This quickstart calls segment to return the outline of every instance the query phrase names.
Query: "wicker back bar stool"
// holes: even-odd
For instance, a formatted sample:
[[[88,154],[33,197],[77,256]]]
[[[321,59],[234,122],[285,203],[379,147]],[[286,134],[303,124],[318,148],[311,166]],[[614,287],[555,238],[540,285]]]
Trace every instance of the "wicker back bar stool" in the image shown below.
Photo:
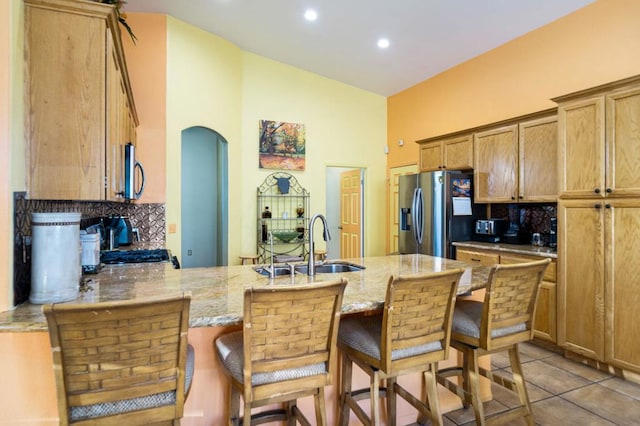
[[[505,265],[494,265],[490,273],[483,302],[468,300],[457,300],[455,308],[452,329],[451,346],[463,354],[463,366],[444,369],[438,372],[438,381],[456,394],[462,399],[464,407],[473,406],[477,425],[505,423],[522,416],[530,426],[535,424],[524,380],[517,344],[533,339],[533,323],[539,288],[550,259],[538,261]],[[520,405],[508,411],[487,418],[484,412],[479,387],[479,379],[481,375],[517,394]],[[479,366],[478,361],[479,357],[502,351],[508,351],[513,378],[497,375]],[[463,387],[446,378],[461,375]]]
[[[342,318],[337,345],[342,355],[342,368],[340,392],[340,425],[348,425],[350,412],[354,412],[364,425],[381,425],[380,396],[386,396],[388,416],[387,425],[396,425],[396,395],[400,396],[418,410],[420,422],[430,417],[432,424],[442,425],[442,417],[436,387],[437,363],[448,357],[451,322],[458,284],[464,269],[455,269],[442,272],[389,277],[383,313],[371,316],[355,316]],[[426,400],[413,396],[395,380],[399,375],[422,372]],[[352,390],[352,367],[354,363],[370,376],[370,388]],[[366,399],[371,399],[371,415],[367,415],[357,402]],[[380,387],[382,380],[386,380],[386,387]]]
[[[58,398],[60,424],[86,425],[139,425],[155,423],[179,424],[193,375],[194,352],[187,340],[191,294],[146,298],[127,301],[80,304],[48,304],[43,307],[49,330]]]
[[[222,335],[214,341],[215,351],[229,382],[229,415],[228,424],[245,426],[286,420],[288,425],[294,425],[297,421],[304,425],[311,424],[297,406],[297,399],[310,395],[314,397],[316,425],[327,425],[324,397],[324,387],[330,384],[337,360],[336,341],[341,312],[343,294],[347,281],[341,280],[294,286],[275,286],[246,289],[244,293],[244,313],[243,330]],[[285,409],[265,410],[252,414],[252,408],[285,403]],[[242,417],[240,413],[240,396],[244,401]]]

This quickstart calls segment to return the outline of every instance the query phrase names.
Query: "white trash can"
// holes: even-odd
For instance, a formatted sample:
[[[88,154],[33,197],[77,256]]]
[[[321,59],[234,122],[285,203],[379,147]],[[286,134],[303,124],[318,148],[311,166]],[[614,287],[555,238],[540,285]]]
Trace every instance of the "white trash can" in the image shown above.
[[[81,213],[61,213],[32,213],[32,253],[30,302],[35,304],[54,303],[75,300],[78,296],[81,277],[81,264],[80,223]]]

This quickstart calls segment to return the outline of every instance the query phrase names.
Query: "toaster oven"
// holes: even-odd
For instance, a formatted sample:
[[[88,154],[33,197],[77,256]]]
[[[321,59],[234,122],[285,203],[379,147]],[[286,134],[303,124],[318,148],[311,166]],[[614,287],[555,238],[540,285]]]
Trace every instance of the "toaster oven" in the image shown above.
[[[475,227],[475,233],[481,235],[497,236],[501,236],[505,232],[507,228],[507,221],[503,219],[484,219],[482,220],[477,220]]]

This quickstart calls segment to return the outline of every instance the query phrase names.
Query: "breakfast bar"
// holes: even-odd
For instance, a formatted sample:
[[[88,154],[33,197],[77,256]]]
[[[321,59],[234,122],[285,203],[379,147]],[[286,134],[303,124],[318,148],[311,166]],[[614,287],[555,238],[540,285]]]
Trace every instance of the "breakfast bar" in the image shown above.
[[[246,287],[304,284],[345,277],[349,282],[344,294],[342,312],[348,314],[373,312],[381,308],[384,301],[389,276],[439,271],[461,267],[466,268],[459,285],[458,294],[467,294],[484,286],[489,272],[489,267],[423,255],[393,255],[341,260],[346,262],[365,266],[362,271],[330,274],[318,274],[314,277],[299,273],[277,277],[273,280],[255,271],[256,265],[242,265],[207,268],[173,269],[168,263],[116,265],[105,266],[97,275],[84,275],[82,288],[78,298],[70,303],[88,303],[123,300],[188,291],[192,293],[189,340],[196,350],[195,374],[192,388],[186,404],[183,424],[223,424],[225,410],[224,391],[226,384],[214,357],[212,342],[216,336],[237,328],[242,324],[243,292]],[[2,375],[9,381],[4,384],[14,389],[15,400],[0,403],[0,410],[10,416],[10,423],[39,424],[50,422],[57,417],[55,389],[46,324],[39,305],[25,303],[14,310],[0,313],[0,348],[20,345],[24,350],[3,351]],[[326,391],[327,411],[331,424],[335,418],[336,392],[335,383]],[[303,400],[301,405],[305,410],[307,401]],[[36,388],[40,397],[34,398]]]

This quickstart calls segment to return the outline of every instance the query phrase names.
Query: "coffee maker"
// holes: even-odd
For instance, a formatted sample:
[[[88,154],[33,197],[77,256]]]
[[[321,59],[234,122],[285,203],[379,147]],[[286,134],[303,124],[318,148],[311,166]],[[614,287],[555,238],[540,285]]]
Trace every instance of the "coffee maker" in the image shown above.
[[[529,232],[525,229],[524,210],[520,212],[517,204],[511,204],[508,211],[509,217],[509,226],[507,230],[503,235],[502,242],[509,244],[529,244],[530,242]]]

